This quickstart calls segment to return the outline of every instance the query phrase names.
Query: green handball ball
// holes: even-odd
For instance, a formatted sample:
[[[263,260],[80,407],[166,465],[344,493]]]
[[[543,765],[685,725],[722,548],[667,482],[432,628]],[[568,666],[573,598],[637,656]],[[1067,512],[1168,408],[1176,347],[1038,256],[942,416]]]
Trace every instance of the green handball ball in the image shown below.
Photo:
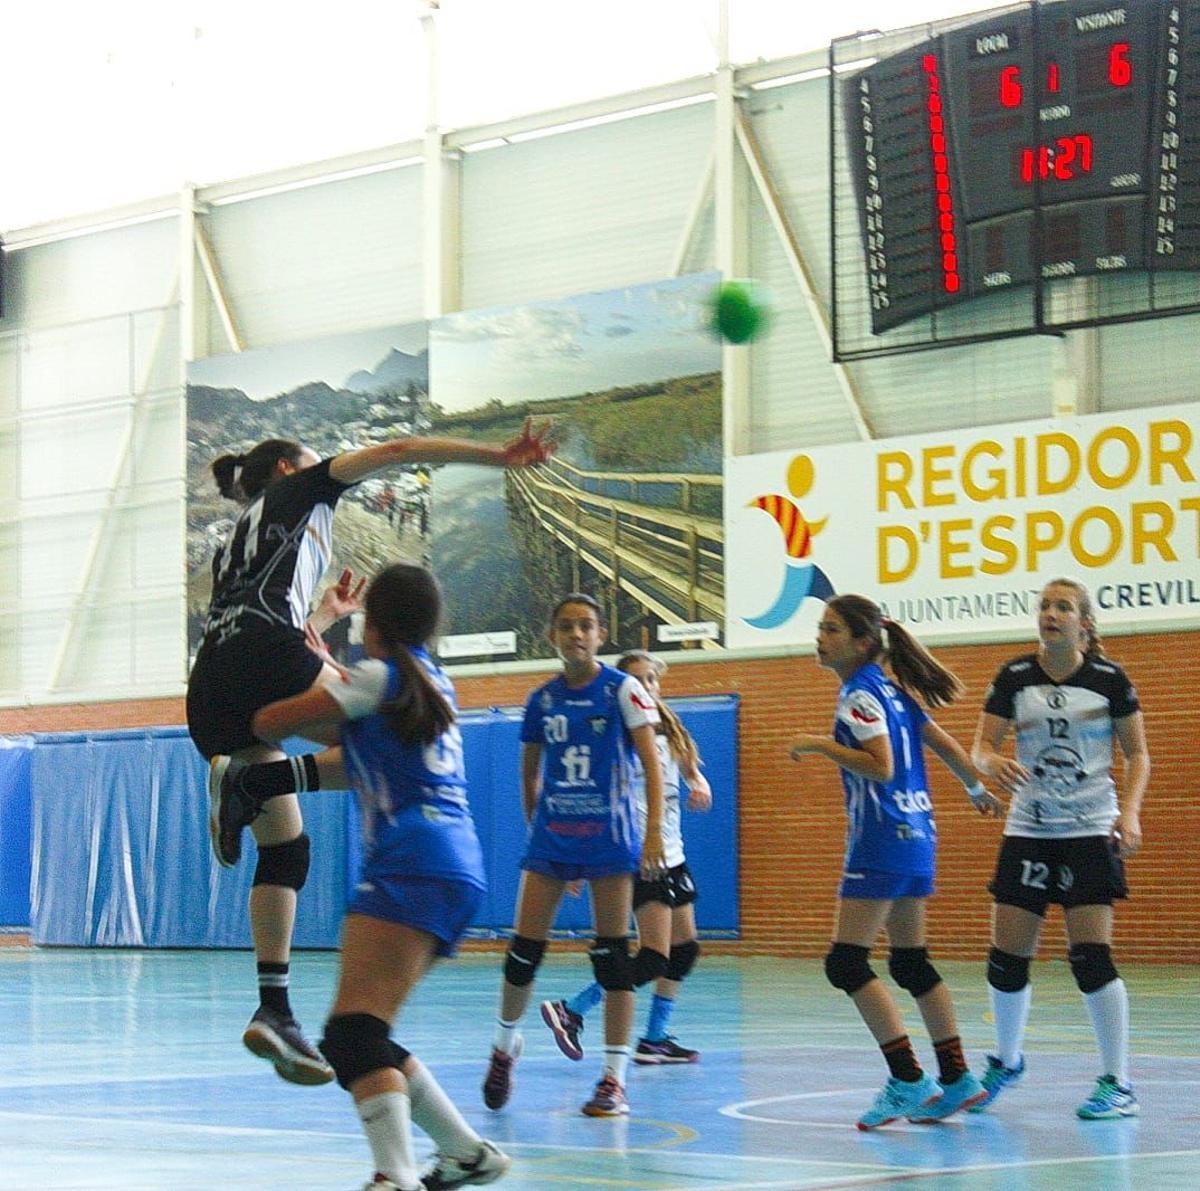
[[[717,287],[712,298],[712,326],[717,335],[731,344],[743,344],[758,338],[765,330],[769,321],[769,306],[766,296],[757,283],[751,280],[726,280]]]

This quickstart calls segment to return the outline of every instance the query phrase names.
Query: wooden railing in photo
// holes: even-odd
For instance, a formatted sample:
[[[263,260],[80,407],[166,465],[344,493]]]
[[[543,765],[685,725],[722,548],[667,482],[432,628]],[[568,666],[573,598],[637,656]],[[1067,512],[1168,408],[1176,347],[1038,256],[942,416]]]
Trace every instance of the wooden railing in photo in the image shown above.
[[[518,517],[564,546],[571,557],[572,587],[580,587],[580,565],[585,563],[668,625],[724,619],[723,526],[720,514],[722,476],[709,474],[613,472],[582,470],[558,458],[539,468],[506,473],[509,498]],[[610,636],[615,638],[620,626],[610,622]],[[703,641],[704,648],[717,648],[718,642]]]

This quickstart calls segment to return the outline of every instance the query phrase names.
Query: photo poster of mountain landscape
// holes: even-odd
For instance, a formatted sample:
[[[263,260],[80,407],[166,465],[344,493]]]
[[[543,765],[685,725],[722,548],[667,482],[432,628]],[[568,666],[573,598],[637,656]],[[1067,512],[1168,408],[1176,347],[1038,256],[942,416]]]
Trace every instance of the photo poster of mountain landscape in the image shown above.
[[[501,660],[551,657],[545,633],[554,603],[566,591],[583,590],[598,598],[609,619],[611,649],[715,648],[723,640],[722,415],[721,347],[709,326],[709,306],[719,275],[705,272],[616,290],[518,306],[457,313],[436,320],[430,328],[431,433],[502,441],[517,433],[526,415],[553,419],[559,449],[550,464],[523,472],[501,473],[482,468],[441,469],[432,479],[432,564],[445,592],[447,613],[442,655],[449,660]]]
[[[195,655],[211,595],[212,560],[238,516],[239,505],[220,496],[210,470],[211,461],[227,452],[242,453],[270,437],[296,440],[324,457],[403,435],[430,433],[428,324],[424,321],[203,359],[187,365],[187,597],[189,653]],[[356,576],[371,577],[382,565],[399,560],[429,562],[430,468],[395,467],[359,483],[342,496],[336,509],[332,560],[320,590],[349,567]],[[324,635],[337,657],[346,657],[349,625],[345,620]]]

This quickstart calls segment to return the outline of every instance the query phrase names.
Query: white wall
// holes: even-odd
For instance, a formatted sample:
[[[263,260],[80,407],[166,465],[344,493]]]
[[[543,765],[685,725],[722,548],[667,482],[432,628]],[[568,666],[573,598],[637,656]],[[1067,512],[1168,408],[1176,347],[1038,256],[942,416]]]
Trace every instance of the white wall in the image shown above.
[[[177,694],[184,689],[183,423],[178,296],[180,220],[168,218],[22,249],[8,255],[7,315],[0,323],[0,703]],[[714,147],[714,102],[705,102],[455,156],[461,201],[447,207],[461,248],[455,265],[464,308],[516,303],[632,284],[715,265],[713,207],[695,208]],[[744,442],[755,452],[849,441],[859,437],[848,392],[878,437],[1044,416],[1051,412],[1051,384],[1084,368],[1084,354],[1049,339],[1029,338],[858,363],[838,375],[760,195],[747,185],[746,260],[775,296],[774,330],[750,349],[751,396]],[[423,311],[422,167],[408,166],[203,209],[199,218],[215,256],[233,322],[248,348],[418,319]],[[740,102],[823,307],[829,296],[827,83],[820,78],[747,94]],[[1092,333],[1094,367],[1076,377],[1096,409],[1121,409],[1200,398],[1200,358],[1189,349],[1197,320],[1181,318],[1111,327]],[[199,282],[195,329],[198,356],[228,350],[217,305]]]

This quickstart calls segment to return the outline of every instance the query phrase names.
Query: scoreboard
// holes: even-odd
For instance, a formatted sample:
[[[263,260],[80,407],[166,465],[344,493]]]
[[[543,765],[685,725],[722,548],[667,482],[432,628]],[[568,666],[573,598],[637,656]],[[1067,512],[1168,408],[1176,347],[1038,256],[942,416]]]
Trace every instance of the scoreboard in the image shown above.
[[[1200,270],[1200,0],[1128,0],[1124,3],[1058,0],[1001,10],[919,42],[838,78],[834,97],[840,104],[863,256],[872,334],[878,335],[915,318],[988,294],[1033,284],[1038,297],[1051,283],[1073,277]]]

